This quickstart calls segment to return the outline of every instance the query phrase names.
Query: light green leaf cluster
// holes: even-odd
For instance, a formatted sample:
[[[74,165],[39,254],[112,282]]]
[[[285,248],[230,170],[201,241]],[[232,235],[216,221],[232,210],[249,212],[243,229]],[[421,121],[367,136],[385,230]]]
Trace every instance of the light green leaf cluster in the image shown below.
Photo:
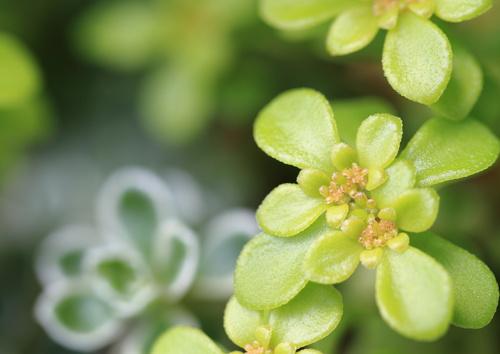
[[[266,197],[257,211],[257,219],[264,232],[246,245],[239,258],[235,275],[236,300],[248,309],[270,313],[293,303],[298,295],[314,283],[327,285],[343,282],[351,276],[360,263],[371,269],[376,269],[376,300],[382,316],[390,326],[403,335],[418,340],[433,340],[443,335],[451,323],[465,327],[478,328],[487,324],[495,312],[498,299],[498,289],[492,273],[485,265],[465,251],[436,236],[419,235],[432,226],[438,214],[439,196],[432,186],[481,172],[495,162],[499,153],[499,141],[486,127],[472,118],[458,123],[435,118],[424,124],[398,156],[402,134],[402,121],[389,113],[376,113],[363,120],[357,119],[360,110],[352,109],[355,123],[346,123],[339,117],[340,126],[358,125],[356,139],[349,133],[351,146],[341,141],[342,132],[337,131],[335,100],[332,109],[328,101],[318,92],[308,89],[295,89],[280,95],[261,111],[254,126],[255,140],[260,148],[273,158],[301,169],[296,184],[285,184],[276,188]],[[485,291],[482,301],[473,301],[477,293]],[[463,272],[459,267],[461,261],[471,264]],[[349,112],[349,104],[344,102],[344,112]]]
[[[462,22],[479,16],[492,7],[492,0],[457,1],[447,0],[357,0],[353,1],[333,0],[300,1],[294,0],[261,0],[261,16],[271,25],[284,30],[296,30],[310,28],[334,18],[325,43],[329,52],[333,56],[350,54],[367,46],[375,37],[381,28],[388,30],[382,54],[383,69],[390,85],[401,95],[413,101],[428,105],[435,105],[435,109],[444,116],[455,120],[465,118],[476,101],[482,86],[481,70],[473,58],[462,49],[454,53],[459,57],[455,59],[447,36],[430,19],[434,13],[440,19],[451,22]],[[455,108],[456,101],[461,103]]]

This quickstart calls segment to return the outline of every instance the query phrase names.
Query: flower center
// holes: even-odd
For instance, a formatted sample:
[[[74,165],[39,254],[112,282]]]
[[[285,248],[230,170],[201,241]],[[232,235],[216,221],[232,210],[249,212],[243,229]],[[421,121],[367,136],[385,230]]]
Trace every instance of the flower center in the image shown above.
[[[368,221],[366,228],[362,231],[360,236],[358,240],[364,248],[370,250],[379,247],[385,246],[388,241],[392,239],[398,235],[398,230],[394,221],[381,219],[377,217],[371,217]]]
[[[245,352],[245,354],[272,354],[272,351],[264,348],[261,344],[256,341],[255,342],[251,344],[247,344],[244,348]]]
[[[347,168],[340,172],[334,172],[331,178],[330,184],[320,187],[320,193],[325,199],[327,204],[334,204],[339,205],[347,203],[353,200],[360,199],[365,195],[363,192],[367,182],[368,169],[362,168],[355,163],[353,163],[351,167]]]

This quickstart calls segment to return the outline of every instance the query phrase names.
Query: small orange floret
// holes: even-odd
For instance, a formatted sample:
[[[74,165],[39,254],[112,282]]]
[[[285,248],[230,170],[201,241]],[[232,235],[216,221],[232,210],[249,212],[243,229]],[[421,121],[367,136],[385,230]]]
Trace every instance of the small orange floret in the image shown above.
[[[371,219],[366,227],[362,232],[359,238],[359,242],[363,245],[364,248],[369,250],[375,248],[384,246],[388,241],[397,236],[398,232],[396,225],[393,221],[387,220],[383,220]]]

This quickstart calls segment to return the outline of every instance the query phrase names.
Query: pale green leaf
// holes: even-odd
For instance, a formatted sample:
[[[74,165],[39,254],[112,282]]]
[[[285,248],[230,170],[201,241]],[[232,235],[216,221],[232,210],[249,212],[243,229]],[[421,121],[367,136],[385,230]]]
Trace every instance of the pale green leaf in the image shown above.
[[[410,141],[400,157],[410,161],[414,164],[417,174],[417,186],[430,186],[452,180],[467,177],[487,169],[496,161],[500,148],[499,140],[482,124],[472,119],[468,119],[460,122],[452,122],[440,119],[432,119],[424,124]]]
[[[235,273],[235,294],[239,302],[244,306],[252,309],[263,310],[276,308],[290,301],[307,283],[303,270],[303,261],[307,251],[316,238],[328,231],[328,227],[324,221],[318,221],[307,230],[292,238],[282,238],[261,234],[247,244],[239,257]]]
[[[363,250],[360,244],[354,239],[345,235],[341,232],[336,231],[322,236],[313,243],[306,255],[304,263],[304,269],[307,277],[312,281],[327,284],[333,284],[342,282],[350,277],[356,269],[360,261],[360,254]]]
[[[329,173],[332,168],[330,158],[330,149],[334,144],[339,142],[336,125],[330,105],[324,96],[316,91],[309,89],[295,89],[281,94],[265,107],[259,114],[254,127],[254,137],[258,146],[270,156],[284,163],[301,168],[313,168],[322,170]]]
[[[397,219],[397,227],[405,231],[414,232],[422,232],[428,230],[435,222],[439,209],[439,197],[436,191],[430,188],[415,188],[402,193],[394,202],[392,206],[396,211]]]
[[[224,314],[224,328],[228,336],[232,342],[243,348],[248,344],[252,343],[256,339],[255,336],[257,328],[267,324],[264,320],[263,314],[257,311],[251,310],[244,307],[239,303],[235,297],[232,297],[227,304]]]
[[[373,14],[371,6],[363,6],[353,8],[345,11],[340,14],[333,23],[330,29],[327,39],[327,49],[331,55],[346,55],[357,51],[368,45],[375,37],[379,29],[377,18]]]
[[[262,0],[260,3],[260,12],[263,19],[271,25],[281,29],[304,29],[309,28],[326,21],[352,5],[353,0]]]
[[[480,328],[486,326],[491,320],[497,309],[499,294],[498,285],[494,275],[488,267],[480,260],[475,256],[461,248],[432,233],[429,232],[424,234],[416,235],[412,238],[411,243],[437,260],[448,272],[452,280],[455,300],[454,313],[452,323],[457,326],[465,328]]]
[[[327,205],[323,198],[314,198],[307,195],[297,184],[282,184],[276,188],[267,196],[259,207],[256,214],[257,220],[262,229],[271,235],[284,237],[293,236],[302,231],[312,224],[326,209]]]
[[[391,251],[386,251],[381,264],[377,267],[376,286],[376,297],[377,303],[383,317],[394,330],[410,338],[427,341],[434,340],[443,335],[447,329],[452,316],[453,302],[452,286],[450,278],[445,269],[436,261],[417,249],[410,247],[407,251],[401,254]]]
[[[331,179],[323,172],[318,170],[310,169],[301,170],[297,178],[297,183],[305,193],[314,198],[318,198],[322,197],[319,191],[321,186],[328,185]]]
[[[402,136],[402,123],[401,119],[392,115],[383,113],[385,114],[374,114],[364,120],[358,130],[356,141],[358,156],[361,166],[371,168],[387,167],[394,159],[398,152]]]
[[[336,289],[330,286],[322,285],[313,283],[309,283],[295,298],[285,305],[271,312],[269,318],[269,322],[273,331],[272,343],[276,345],[279,343],[289,343],[298,347],[302,347],[315,342],[325,337],[335,329],[342,318],[343,308],[342,296]]]
[[[393,204],[394,200],[407,190],[414,186],[416,179],[414,166],[406,160],[398,159],[385,170],[388,177],[386,182],[371,192],[371,196],[376,200],[378,208],[383,208],[388,207]]]
[[[460,22],[474,18],[481,15],[490,9],[492,5],[492,0],[435,0],[436,6],[436,15],[445,21],[454,22]]]
[[[383,51],[383,66],[384,72],[391,86],[401,95],[411,100],[428,105],[436,102],[444,91],[449,81],[452,70],[452,54],[451,47],[445,34],[432,22],[410,12],[406,12],[400,15],[397,26],[388,32]]]
[[[431,106],[431,109],[438,114],[452,120],[460,120],[468,116],[478,99],[482,89],[483,83],[483,77],[481,68],[475,58],[464,49],[460,48],[454,48],[453,69],[450,81],[446,89],[443,94],[437,102]]]
[[[223,354],[222,350],[208,337],[202,332],[199,329],[187,327],[178,327],[168,330],[157,339],[152,348],[151,354]]]

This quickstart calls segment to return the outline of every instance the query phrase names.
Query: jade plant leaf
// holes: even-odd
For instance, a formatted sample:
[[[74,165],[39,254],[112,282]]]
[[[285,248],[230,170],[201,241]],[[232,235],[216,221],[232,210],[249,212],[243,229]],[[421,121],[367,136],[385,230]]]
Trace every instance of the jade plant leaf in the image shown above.
[[[302,266],[305,255],[312,242],[320,235],[328,231],[328,227],[325,222],[320,220],[304,231],[293,238],[282,238],[261,234],[247,244],[240,255],[235,272],[235,294],[238,300],[243,306],[258,310],[266,310],[276,308],[290,301],[307,283]]]
[[[446,21],[453,22],[460,22],[471,19],[480,15],[487,11],[491,8],[492,4],[492,0],[435,0],[436,8],[436,15],[442,19]]]
[[[382,168],[387,166],[393,161],[397,154],[402,136],[402,123],[400,118],[387,114],[375,114],[365,119],[359,128],[356,140],[356,144],[360,165],[367,167]]]
[[[416,169],[418,186],[430,186],[456,179],[467,177],[484,170],[491,166],[497,159],[500,148],[499,140],[482,124],[472,119],[467,119],[460,122],[453,122],[441,119],[432,119],[424,124],[409,142],[401,156],[413,163]]]
[[[257,221],[264,231],[275,236],[293,236],[307,228],[325,211],[327,206],[323,199],[309,197],[297,184],[283,184],[274,189],[264,200],[257,210]]]
[[[357,241],[349,237],[338,231],[324,235],[314,242],[307,254],[304,263],[304,268],[307,278],[318,283],[331,284],[339,283],[350,277],[360,263],[360,255],[363,249]]]
[[[327,49],[331,55],[344,55],[352,53],[361,49],[368,45],[375,37],[379,28],[377,19],[374,15],[370,6],[361,6],[352,8],[341,13],[333,23],[330,29],[327,39]]]
[[[377,268],[376,283],[376,300],[382,316],[394,330],[410,338],[426,341],[434,340],[445,333],[451,319],[453,308],[452,284],[449,276],[443,266],[429,256],[411,246],[407,251],[401,254],[391,251],[386,252],[381,263]]]
[[[264,0],[260,2],[260,11],[261,15],[268,23],[281,29],[303,29],[312,27],[329,19],[352,5],[353,0],[310,0],[306,1],[298,0]]]
[[[403,230],[411,232],[421,232],[425,231],[431,227],[435,221],[439,210],[439,197],[436,191],[430,188],[415,188],[407,191],[400,195],[394,202],[393,207],[396,211],[398,228],[399,227]]]
[[[434,24],[428,20],[409,12],[405,12],[400,16],[397,26],[388,32],[385,42],[382,59],[384,72],[391,86],[401,95],[416,102],[428,105],[436,102],[444,91],[449,81],[452,70],[452,53],[450,44],[445,34]]]
[[[483,77],[481,68],[475,58],[463,48],[459,47],[454,47],[453,69],[450,81],[446,89],[443,94],[437,102],[431,106],[432,110],[439,115],[452,120],[460,120],[468,116],[478,99],[482,89],[483,83]]]
[[[457,326],[465,328],[480,328],[486,326],[492,319],[497,307],[499,295],[498,285],[494,275],[488,267],[480,260],[476,256],[432,233],[428,232],[426,233],[412,236],[411,244],[415,246],[431,256],[435,259],[446,269],[450,276],[453,284],[453,289],[455,300],[452,323]]]
[[[310,89],[296,89],[284,93],[276,98],[262,110],[258,116],[254,128],[254,135],[257,145],[270,156],[284,163],[301,168],[315,168],[329,173],[332,169],[328,147],[333,145],[339,141],[336,125],[331,107],[329,103],[322,94]]]
[[[223,354],[223,351],[208,337],[201,331],[199,329],[187,327],[177,327],[167,331],[158,338],[155,343],[151,352],[151,354],[180,354],[178,353],[187,354]]]

